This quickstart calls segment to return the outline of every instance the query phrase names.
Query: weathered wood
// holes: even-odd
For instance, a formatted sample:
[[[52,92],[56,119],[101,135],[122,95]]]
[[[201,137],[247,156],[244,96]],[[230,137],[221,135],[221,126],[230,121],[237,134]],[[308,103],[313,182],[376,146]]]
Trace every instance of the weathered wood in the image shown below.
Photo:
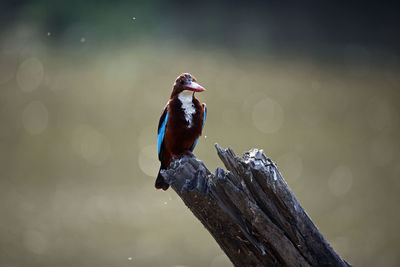
[[[218,168],[213,175],[200,160],[193,156],[185,156],[174,161],[168,169],[161,173],[189,208],[208,230],[235,266],[351,266],[339,257],[323,237],[296,199],[281,175],[276,165],[264,155],[262,150],[253,149],[245,153],[243,158],[238,158],[230,148],[224,150],[216,144],[218,154],[228,171]]]

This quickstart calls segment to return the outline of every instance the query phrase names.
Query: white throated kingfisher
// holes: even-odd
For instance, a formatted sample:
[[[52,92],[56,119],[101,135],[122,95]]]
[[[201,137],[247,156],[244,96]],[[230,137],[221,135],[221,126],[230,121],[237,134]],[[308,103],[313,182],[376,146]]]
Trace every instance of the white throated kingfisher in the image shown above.
[[[193,151],[202,132],[206,117],[206,105],[200,103],[198,99],[194,96],[194,92],[201,92],[205,90],[202,86],[197,83],[195,77],[188,73],[182,73],[176,80],[169,101],[164,109],[158,124],[158,157],[161,163],[161,166],[154,186],[158,189],[168,190],[169,185],[160,174],[160,170],[168,168],[173,158],[181,157],[184,154],[189,154]]]

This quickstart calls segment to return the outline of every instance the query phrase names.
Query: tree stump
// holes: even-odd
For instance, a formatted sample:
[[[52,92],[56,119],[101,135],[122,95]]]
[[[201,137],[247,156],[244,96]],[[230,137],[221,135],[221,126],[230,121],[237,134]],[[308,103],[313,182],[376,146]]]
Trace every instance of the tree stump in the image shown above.
[[[296,199],[273,161],[266,157],[262,150],[253,149],[245,153],[243,158],[237,157],[231,148],[224,150],[216,144],[217,153],[228,171],[218,168],[213,175],[203,163],[194,156],[185,156],[172,162],[167,170],[162,171],[162,175],[193,213],[202,223],[211,234],[235,266],[350,266],[347,262],[340,258],[323,237]]]

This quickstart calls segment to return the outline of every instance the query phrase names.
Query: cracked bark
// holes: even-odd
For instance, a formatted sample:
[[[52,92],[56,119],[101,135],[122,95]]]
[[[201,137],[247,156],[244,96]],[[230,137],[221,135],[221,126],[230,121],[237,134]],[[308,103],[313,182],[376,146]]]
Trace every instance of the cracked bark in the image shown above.
[[[253,149],[245,153],[243,158],[237,157],[231,148],[224,150],[216,144],[217,153],[228,171],[218,168],[213,175],[200,160],[193,156],[185,156],[172,162],[170,167],[166,170],[162,171],[162,175],[193,213],[202,223],[211,234],[235,266],[350,266],[347,262],[340,258],[323,237],[314,224],[300,205],[282,177],[277,167],[261,150]]]

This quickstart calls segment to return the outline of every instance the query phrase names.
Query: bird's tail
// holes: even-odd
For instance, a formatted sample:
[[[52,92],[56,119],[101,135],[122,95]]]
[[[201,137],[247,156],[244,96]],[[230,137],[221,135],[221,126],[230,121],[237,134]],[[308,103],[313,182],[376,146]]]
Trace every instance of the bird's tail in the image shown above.
[[[157,178],[155,182],[155,188],[158,189],[163,189],[164,191],[168,189],[169,187],[169,185],[164,179],[160,172],[161,170],[161,166],[160,169],[158,173]]]

